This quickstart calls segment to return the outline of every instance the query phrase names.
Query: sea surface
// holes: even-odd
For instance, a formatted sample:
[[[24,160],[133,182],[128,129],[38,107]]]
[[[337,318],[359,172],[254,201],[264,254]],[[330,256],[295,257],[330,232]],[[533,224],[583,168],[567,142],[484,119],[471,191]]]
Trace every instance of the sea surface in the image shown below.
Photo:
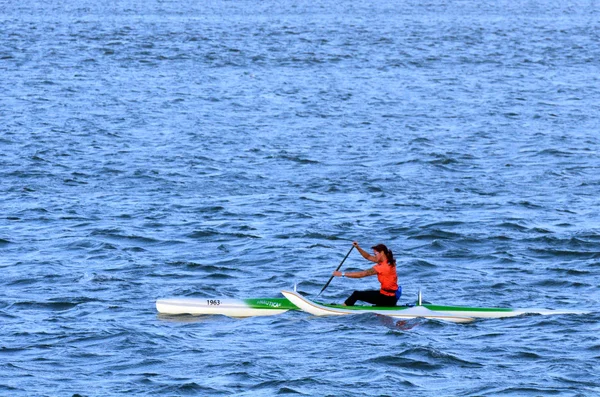
[[[600,396],[600,4],[593,0],[541,1],[424,0],[299,1],[63,0],[34,1],[0,0],[0,396],[273,396]],[[244,298],[277,296],[294,285],[314,298],[354,242],[366,248],[382,242],[394,250],[404,294],[400,303],[414,302],[420,288],[426,301],[447,304],[589,310],[590,315],[531,316],[456,324],[430,320],[399,321],[367,314],[323,319],[300,312],[244,319],[157,315],[155,300],[166,297]],[[320,298],[327,302],[341,302],[355,289],[377,289],[376,278],[334,280]],[[366,269],[369,265],[355,250],[344,264],[343,270]]]

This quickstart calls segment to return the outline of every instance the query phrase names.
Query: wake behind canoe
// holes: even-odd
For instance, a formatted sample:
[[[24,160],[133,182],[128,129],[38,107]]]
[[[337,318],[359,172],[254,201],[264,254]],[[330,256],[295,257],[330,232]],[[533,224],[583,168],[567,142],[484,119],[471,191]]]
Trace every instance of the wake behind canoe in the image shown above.
[[[281,314],[289,310],[300,310],[286,298],[264,298],[240,299],[190,298],[171,298],[169,299],[158,299],[156,302],[156,307],[159,313],[163,314],[174,315],[186,314],[195,315],[223,315],[231,317],[242,317],[267,316]]]

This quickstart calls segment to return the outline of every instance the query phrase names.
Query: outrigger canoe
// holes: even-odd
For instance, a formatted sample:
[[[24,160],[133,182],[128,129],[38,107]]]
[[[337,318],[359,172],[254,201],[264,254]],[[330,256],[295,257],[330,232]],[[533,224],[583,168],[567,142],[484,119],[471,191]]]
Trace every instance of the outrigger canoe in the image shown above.
[[[188,314],[195,315],[223,315],[231,317],[245,317],[277,315],[292,310],[296,311],[301,310],[316,316],[341,315],[349,315],[363,313],[373,313],[398,318],[426,318],[456,322],[469,322],[477,318],[494,318],[513,317],[528,314],[548,315],[571,314],[584,314],[584,311],[571,311],[544,309],[483,308],[479,307],[451,306],[422,303],[420,292],[415,305],[388,307],[362,306],[345,306],[315,302],[294,291],[282,291],[284,298],[226,299],[177,298],[169,299],[160,299],[155,302],[158,313],[172,315]]]

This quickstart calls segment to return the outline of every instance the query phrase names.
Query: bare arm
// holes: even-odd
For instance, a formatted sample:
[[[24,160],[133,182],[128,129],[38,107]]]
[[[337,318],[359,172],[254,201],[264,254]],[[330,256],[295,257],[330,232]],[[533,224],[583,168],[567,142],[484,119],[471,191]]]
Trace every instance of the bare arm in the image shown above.
[[[350,278],[361,278],[370,276],[375,275],[377,274],[374,268],[371,268],[366,270],[354,272],[346,272],[344,273],[337,271],[332,274],[337,277],[342,276],[344,276]]]
[[[355,247],[364,258],[370,261],[377,263],[377,260],[375,256],[371,255],[360,247],[358,243],[359,242],[353,242],[354,247]]]
[[[347,272],[344,274],[346,277],[353,278],[361,278],[375,275],[377,274],[373,267],[371,268],[363,271],[353,272]]]

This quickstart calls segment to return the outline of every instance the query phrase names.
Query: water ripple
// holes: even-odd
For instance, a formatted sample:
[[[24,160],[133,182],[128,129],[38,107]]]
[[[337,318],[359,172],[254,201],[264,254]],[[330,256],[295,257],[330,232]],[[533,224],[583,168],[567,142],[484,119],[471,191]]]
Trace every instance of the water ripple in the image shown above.
[[[598,213],[599,158],[597,60],[600,54],[595,23],[599,12],[589,1],[545,2],[335,2],[324,0],[309,2],[144,2],[20,2],[0,0],[0,91],[0,169],[3,215],[0,219],[1,286],[0,319],[1,392],[12,395],[275,395],[385,395],[401,386],[413,395],[593,395],[599,392],[597,332],[600,276]],[[320,319],[295,311],[271,318],[230,319],[222,316],[157,316],[155,298],[170,296],[231,297],[275,296],[295,284],[308,295],[318,294],[355,239],[366,248],[383,241],[394,250],[404,291],[402,303],[414,302],[420,288],[428,301],[469,305],[539,307],[592,310],[587,316],[526,316],[461,324],[363,315]],[[321,298],[341,303],[353,289],[377,288],[375,279],[334,279]],[[366,269],[369,265],[354,251],[343,269]]]

